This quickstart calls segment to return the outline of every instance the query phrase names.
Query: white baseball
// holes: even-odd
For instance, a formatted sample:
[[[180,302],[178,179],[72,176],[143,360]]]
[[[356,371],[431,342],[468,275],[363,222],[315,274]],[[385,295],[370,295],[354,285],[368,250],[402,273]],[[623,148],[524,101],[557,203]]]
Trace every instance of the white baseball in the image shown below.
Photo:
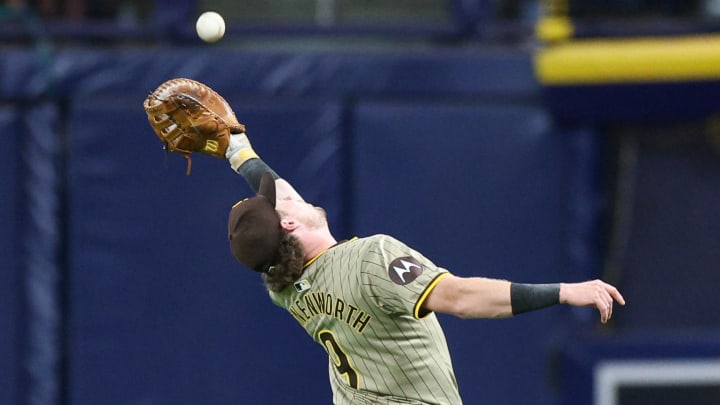
[[[216,12],[212,11],[208,11],[201,14],[197,20],[196,25],[196,30],[199,37],[206,42],[216,42],[224,36],[225,30],[225,22],[222,16]]]

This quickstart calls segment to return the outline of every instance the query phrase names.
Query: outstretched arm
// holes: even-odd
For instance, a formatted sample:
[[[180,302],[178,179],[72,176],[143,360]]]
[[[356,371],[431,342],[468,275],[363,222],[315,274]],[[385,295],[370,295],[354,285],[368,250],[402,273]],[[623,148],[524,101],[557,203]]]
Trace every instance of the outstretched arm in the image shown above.
[[[611,285],[597,280],[580,283],[542,284],[522,284],[501,280],[476,277],[466,278],[449,275],[441,278],[424,303],[424,309],[450,314],[463,318],[490,318],[507,317],[561,303],[576,306],[593,306],[599,310],[601,323],[605,323],[610,319],[614,302],[625,305],[624,299],[617,289]]]
[[[254,192],[258,192],[262,175],[266,172],[271,172],[275,178],[276,188],[276,199],[281,200],[286,199],[303,200],[297,191],[288,182],[277,175],[277,173],[264,162],[253,149],[247,136],[245,133],[230,134],[229,146],[226,153],[226,157],[234,171],[243,177]]]

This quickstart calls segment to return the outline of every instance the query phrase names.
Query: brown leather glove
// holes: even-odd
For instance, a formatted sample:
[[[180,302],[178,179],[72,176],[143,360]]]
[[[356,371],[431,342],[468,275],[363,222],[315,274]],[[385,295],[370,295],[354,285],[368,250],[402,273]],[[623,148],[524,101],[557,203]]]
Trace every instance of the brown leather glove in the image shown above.
[[[245,133],[245,126],[239,122],[231,108],[225,99],[205,84],[186,78],[176,78],[164,82],[146,98],[143,105],[153,130],[163,143],[166,150],[183,154],[188,160],[187,175],[191,170],[191,154],[195,152],[207,154],[225,159],[231,133]]]

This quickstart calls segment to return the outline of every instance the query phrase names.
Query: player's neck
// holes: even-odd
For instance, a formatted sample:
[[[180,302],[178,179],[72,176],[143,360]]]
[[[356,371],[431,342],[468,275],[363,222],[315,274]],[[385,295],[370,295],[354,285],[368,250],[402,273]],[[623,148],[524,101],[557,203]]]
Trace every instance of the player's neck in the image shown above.
[[[336,239],[332,235],[329,231],[317,231],[319,232],[314,232],[307,236],[302,243],[305,251],[305,260],[308,261],[316,257],[337,243]]]

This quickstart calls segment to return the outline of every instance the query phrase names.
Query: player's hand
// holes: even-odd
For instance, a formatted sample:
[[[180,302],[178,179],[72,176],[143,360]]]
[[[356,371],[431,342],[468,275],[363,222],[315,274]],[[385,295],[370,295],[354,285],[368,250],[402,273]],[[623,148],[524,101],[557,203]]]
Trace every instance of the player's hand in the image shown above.
[[[591,306],[596,308],[600,313],[600,319],[602,323],[605,323],[611,318],[614,301],[625,306],[625,301],[623,297],[615,287],[600,280],[595,280],[579,283],[562,283],[560,291],[560,303],[576,306]]]

